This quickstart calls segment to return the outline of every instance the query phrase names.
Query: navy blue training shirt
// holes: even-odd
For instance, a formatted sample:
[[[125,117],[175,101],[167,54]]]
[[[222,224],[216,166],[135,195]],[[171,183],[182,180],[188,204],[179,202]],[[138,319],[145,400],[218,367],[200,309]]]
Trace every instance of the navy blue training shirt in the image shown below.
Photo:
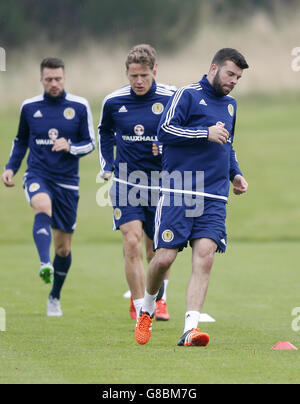
[[[150,180],[152,171],[161,171],[161,155],[153,156],[152,151],[152,144],[157,142],[157,128],[162,114],[171,96],[174,94],[175,87],[159,84],[154,81],[149,91],[144,95],[140,96],[135,94],[130,85],[124,87],[108,95],[103,101],[102,109],[98,131],[99,156],[102,175],[106,171],[110,172],[114,171],[116,178],[119,178],[119,163],[127,163],[127,173],[140,170],[146,173]],[[114,160],[114,148],[115,142],[117,147],[116,152],[116,157]]]
[[[73,186],[78,186],[79,182],[79,158],[86,155],[94,150],[95,146],[95,136],[92,116],[89,104],[86,99],[65,92],[59,97],[55,98],[50,96],[46,93],[30,99],[25,100],[21,108],[19,128],[16,138],[13,143],[13,147],[9,161],[4,169],[12,169],[15,175],[20,167],[28,148],[29,148],[29,155],[27,161],[29,172],[43,178],[51,180],[55,182]],[[52,152],[53,140],[58,138],[64,138],[70,143],[70,152]]]
[[[163,145],[163,171],[170,173],[176,171],[182,172],[182,178],[185,172],[194,172],[199,171],[204,172],[204,197],[217,200],[226,203],[229,192],[229,182],[238,174],[242,175],[233,146],[237,104],[235,99],[230,96],[219,96],[204,75],[200,82],[180,88],[171,99],[161,118],[160,124],[158,128],[158,139]],[[226,144],[222,145],[208,140],[209,127],[217,124],[222,121],[230,135]],[[196,176],[193,176],[192,190],[196,192]]]

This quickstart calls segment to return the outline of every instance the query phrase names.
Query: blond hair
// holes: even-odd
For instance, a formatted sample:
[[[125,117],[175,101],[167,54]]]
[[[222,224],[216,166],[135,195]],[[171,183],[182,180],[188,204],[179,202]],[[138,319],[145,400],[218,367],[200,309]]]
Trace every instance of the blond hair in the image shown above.
[[[152,71],[155,67],[157,56],[156,50],[151,46],[147,44],[140,44],[135,46],[129,51],[129,52],[126,59],[125,66],[126,64],[126,69],[128,70],[130,64],[135,63],[149,66]]]

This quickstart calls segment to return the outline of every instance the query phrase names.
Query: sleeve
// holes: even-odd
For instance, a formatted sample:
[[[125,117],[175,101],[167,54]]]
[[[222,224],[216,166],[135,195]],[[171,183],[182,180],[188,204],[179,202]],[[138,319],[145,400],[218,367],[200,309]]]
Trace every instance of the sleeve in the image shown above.
[[[21,109],[19,126],[17,135],[13,143],[13,144],[8,164],[5,167],[5,169],[10,169],[16,174],[19,169],[24,158],[29,144],[29,126],[26,118],[26,114],[24,106],[22,106]]]
[[[233,181],[234,177],[239,174],[243,176],[243,175],[240,169],[235,150],[232,147],[230,157],[230,181]]]
[[[230,177],[230,181],[233,181],[234,177],[239,174],[243,176],[243,175],[240,169],[236,153],[232,145],[231,144],[230,159],[230,171],[229,175]],[[234,120],[232,134],[232,142],[234,137],[236,119],[236,115],[235,114]]]
[[[81,116],[79,133],[80,131],[80,141],[75,143],[72,142],[70,146],[70,154],[71,154],[79,158],[84,156],[92,152],[95,148],[95,137],[93,121],[91,110],[88,102],[86,100]]]
[[[193,103],[194,101],[191,92],[186,88],[182,88],[177,91],[170,100],[162,116],[158,129],[158,140],[164,144],[181,145],[184,143],[195,144],[202,140],[207,140],[209,132],[208,131],[208,127],[191,127],[186,125],[186,123],[193,107]]]
[[[98,130],[98,147],[99,155],[100,171],[100,175],[102,175],[106,172],[112,172],[114,169],[114,146],[116,143],[114,125],[111,109],[106,97],[103,102],[102,108]]]

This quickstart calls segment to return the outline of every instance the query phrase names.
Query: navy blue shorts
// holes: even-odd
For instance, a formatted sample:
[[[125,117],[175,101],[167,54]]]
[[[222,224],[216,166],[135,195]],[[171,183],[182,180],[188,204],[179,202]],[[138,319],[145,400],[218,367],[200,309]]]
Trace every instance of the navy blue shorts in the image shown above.
[[[62,184],[58,185],[52,181],[44,179],[35,175],[29,173],[25,176],[24,185],[26,198],[30,204],[30,202],[33,196],[39,193],[45,193],[49,195],[52,203],[52,228],[60,230],[66,233],[73,233],[75,229],[76,225],[77,212],[79,197],[78,187]]]
[[[148,237],[153,241],[154,233],[154,227],[156,208],[159,195],[159,189],[154,188],[152,191],[149,187],[140,188],[131,186],[127,184],[121,184],[116,181],[114,181],[110,191],[110,195],[113,208],[113,229],[118,230],[122,225],[135,220],[140,220],[143,224],[143,229]]]
[[[159,200],[156,214],[155,223],[154,250],[161,248],[177,249],[181,252],[188,244],[189,241],[191,244],[194,239],[207,238],[214,240],[217,245],[217,252],[224,253],[226,250],[227,238],[225,222],[226,218],[226,203],[220,202],[214,200],[204,199],[203,212],[199,217],[186,217],[186,206],[163,206],[163,195]]]

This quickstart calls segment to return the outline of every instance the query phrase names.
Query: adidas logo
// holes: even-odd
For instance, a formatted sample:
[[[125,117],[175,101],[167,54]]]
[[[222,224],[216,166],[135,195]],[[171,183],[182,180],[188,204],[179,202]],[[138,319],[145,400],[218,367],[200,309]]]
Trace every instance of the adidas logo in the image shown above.
[[[44,228],[43,228],[39,230],[38,229],[37,234],[42,234],[48,236],[49,236],[49,235],[48,231]]]
[[[128,111],[125,105],[123,105],[119,110],[119,111],[117,112],[122,113],[128,112]]]
[[[40,110],[37,110],[33,116],[35,118],[42,118],[43,116]]]
[[[201,105],[207,106],[207,104],[203,98],[199,103]]]

